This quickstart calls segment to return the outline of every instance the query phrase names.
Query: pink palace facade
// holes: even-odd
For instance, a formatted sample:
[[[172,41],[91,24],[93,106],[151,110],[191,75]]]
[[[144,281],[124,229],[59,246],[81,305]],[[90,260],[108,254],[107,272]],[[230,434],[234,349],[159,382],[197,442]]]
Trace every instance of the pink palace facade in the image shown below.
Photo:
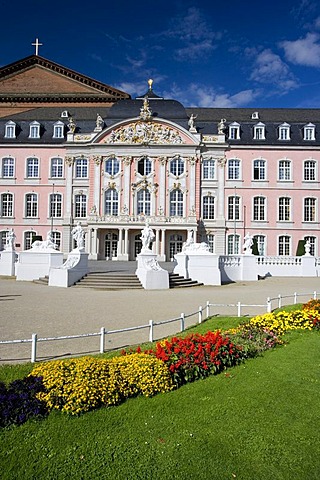
[[[109,103],[94,104],[88,100],[86,104],[68,103],[61,98],[49,105],[6,112],[0,119],[0,245],[4,247],[8,230],[15,228],[17,252],[29,248],[36,235],[46,238],[48,231],[52,231],[56,243],[66,255],[73,247],[71,230],[79,221],[86,232],[85,243],[90,259],[135,260],[141,248],[141,231],[147,220],[157,236],[152,246],[160,261],[170,261],[179,251],[191,230],[196,240],[208,242],[211,251],[220,255],[241,253],[245,235],[249,233],[255,237],[256,253],[263,255],[295,255],[300,240],[310,240],[312,255],[319,256],[320,117],[318,109],[246,109],[186,108],[179,102],[156,95],[150,80],[146,95],[133,100],[127,94]],[[2,77],[7,80],[18,73],[7,68]],[[43,58],[33,57],[30,68]],[[0,69],[0,94],[3,101]],[[75,85],[82,77],[71,79]]]

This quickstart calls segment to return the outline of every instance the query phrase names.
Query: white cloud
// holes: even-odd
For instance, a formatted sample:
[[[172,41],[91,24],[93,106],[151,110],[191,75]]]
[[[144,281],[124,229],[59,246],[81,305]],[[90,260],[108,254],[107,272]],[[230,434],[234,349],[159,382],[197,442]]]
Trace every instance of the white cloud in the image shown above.
[[[314,67],[320,67],[320,52],[319,35],[316,33],[308,33],[305,38],[300,39],[293,41],[284,41],[280,43],[280,47],[284,49],[286,58],[289,61],[297,65],[309,66]]]
[[[265,49],[256,56],[253,72],[252,72],[250,79],[263,84],[270,84],[275,85],[282,90],[287,91],[297,87],[297,82],[294,76],[290,70],[287,64],[283,62],[279,55],[275,54],[269,49]]]

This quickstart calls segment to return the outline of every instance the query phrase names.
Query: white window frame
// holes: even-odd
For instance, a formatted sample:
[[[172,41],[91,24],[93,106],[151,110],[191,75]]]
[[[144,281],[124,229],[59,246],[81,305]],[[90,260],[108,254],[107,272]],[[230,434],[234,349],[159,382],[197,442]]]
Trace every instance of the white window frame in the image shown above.
[[[287,235],[280,235],[278,238],[278,255],[285,256],[290,256],[291,254],[292,244],[292,240],[291,236]]]
[[[110,188],[105,191],[105,215],[112,216],[117,216],[119,212],[119,195],[117,190],[113,188]]]
[[[137,173],[142,176],[147,176],[151,174],[152,172],[152,163],[151,159],[147,156],[140,158],[137,163]]]
[[[26,161],[26,178],[39,178],[40,176],[40,163],[39,158],[35,157],[28,157]]]
[[[5,125],[5,132],[4,137],[7,138],[16,138],[16,123],[10,120]]]
[[[258,234],[259,235],[254,235],[253,238],[256,242],[257,247],[259,256],[265,256],[266,252],[266,237],[267,236]]]
[[[290,135],[290,126],[289,124],[285,122],[278,127],[279,128],[279,132],[278,140],[282,141],[286,141],[291,140]]]
[[[1,163],[1,174],[2,178],[14,178],[15,176],[15,160],[14,158],[9,156],[10,157],[3,157]]]
[[[114,156],[110,157],[105,160],[105,173],[111,176],[112,177],[116,175],[120,172],[120,162],[118,158]]]
[[[252,220],[256,222],[266,221],[267,216],[266,213],[266,197],[265,197],[261,195],[258,195],[252,198]]]
[[[313,141],[316,139],[315,136],[315,125],[311,123],[309,123],[303,127],[303,140],[308,141]]]
[[[317,199],[314,197],[305,197],[303,201],[303,222],[308,222],[315,223],[317,218]]]
[[[50,178],[63,178],[64,170],[64,163],[62,158],[60,157],[52,157],[50,161]]]
[[[137,214],[139,215],[143,214],[147,216],[151,216],[151,194],[149,190],[147,189],[140,189],[137,193]]]
[[[183,159],[179,156],[176,156],[170,160],[169,169],[171,174],[177,177],[181,176],[184,173],[185,169],[185,163]]]
[[[29,130],[29,138],[35,139],[40,138],[40,123],[36,121],[34,121],[30,123]]]
[[[260,122],[256,124],[253,129],[254,131],[253,139],[256,140],[265,140],[265,124],[261,122]]]
[[[239,255],[240,253],[240,235],[236,233],[237,234],[231,233],[233,234],[229,234],[227,238],[227,255]]]
[[[292,177],[292,164],[291,160],[287,159],[280,159],[278,165],[278,181],[291,181]]]
[[[171,217],[183,217],[184,209],[184,199],[183,192],[179,189],[175,189],[170,192],[170,207],[169,211]]]
[[[53,138],[64,138],[64,131],[65,125],[63,122],[59,121],[58,121],[54,124],[53,129]]]
[[[316,160],[310,159],[306,159],[303,163],[303,180],[306,181],[316,181],[317,175],[317,164]]]
[[[278,200],[278,221],[281,222],[287,222],[291,221],[291,214],[292,210],[291,205],[292,201],[290,197],[280,197]]]
[[[202,200],[202,218],[205,220],[214,220],[215,218],[215,197],[211,195],[205,195]]]
[[[74,197],[74,218],[85,218],[87,215],[87,195],[85,194],[80,193],[76,193]]]
[[[232,195],[228,197],[228,206],[227,219],[232,221],[236,221],[240,220],[240,196],[238,195]]]
[[[240,138],[240,124],[236,122],[234,122],[229,125],[229,140],[239,140]]]
[[[259,158],[261,159],[257,159],[253,160],[253,175],[252,177],[254,181],[257,180],[261,180],[265,181],[266,179],[266,160]],[[256,177],[257,175],[257,179]]]
[[[230,158],[232,159],[228,159],[228,180],[240,180],[241,178],[241,163],[240,159],[234,158]]]
[[[36,236],[36,232],[32,230],[30,231],[25,231],[23,234],[24,251],[30,249],[34,240],[32,239]]]
[[[49,196],[49,218],[62,218],[63,214],[62,209],[63,203],[62,194],[58,193],[51,193]]]
[[[25,218],[38,218],[39,202],[38,194],[37,194],[33,192],[29,192],[25,194]]]
[[[4,218],[13,218],[14,214],[14,195],[10,192],[2,192],[0,198],[0,216]]]
[[[75,178],[79,179],[80,178],[88,178],[88,159],[84,157],[77,157],[75,160]]]
[[[202,165],[202,175],[204,180],[215,180],[216,178],[216,163],[214,159],[210,158],[211,159],[204,159]]]

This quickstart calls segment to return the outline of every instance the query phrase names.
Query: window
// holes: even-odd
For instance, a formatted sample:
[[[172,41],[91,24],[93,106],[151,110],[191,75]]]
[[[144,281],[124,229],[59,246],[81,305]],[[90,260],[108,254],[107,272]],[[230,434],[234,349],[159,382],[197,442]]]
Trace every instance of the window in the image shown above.
[[[150,174],[151,173],[152,165],[150,160],[148,157],[144,157],[138,161],[138,173],[143,176],[146,176]]]
[[[52,158],[51,161],[51,170],[50,172],[51,178],[63,178],[63,159],[58,157],[59,158]]]
[[[316,179],[316,162],[313,160],[306,160],[304,163],[304,180],[307,181],[315,181]]]
[[[173,260],[175,255],[181,252],[182,251],[183,243],[182,235],[178,234],[174,234],[169,236],[169,251],[170,259]]]
[[[207,196],[203,197],[203,219],[210,220],[214,220],[215,216],[215,198],[211,196]]]
[[[255,235],[253,238],[256,243],[258,251],[258,253],[260,256],[264,256],[265,254],[265,236],[261,235]]]
[[[63,122],[59,121],[55,123],[53,127],[53,138],[64,138],[64,130],[65,126]]]
[[[29,193],[31,194],[26,194],[25,201],[25,216],[28,218],[32,218],[37,217],[38,213],[38,201],[37,194],[33,193]]]
[[[315,222],[316,220],[316,199],[314,198],[305,198],[304,201],[304,212],[303,221],[306,222]]]
[[[253,161],[253,179],[256,180],[265,180],[266,178],[266,164],[265,160],[259,159]]]
[[[229,197],[228,198],[228,220],[239,220],[240,218],[240,197],[238,196],[231,196]]]
[[[227,254],[230,255],[237,255],[239,254],[240,240],[240,236],[237,234],[230,234],[232,235],[228,235],[227,250]]]
[[[177,189],[176,189],[170,192],[170,216],[178,216],[182,217],[183,215],[183,194],[181,190]]]
[[[254,126],[254,133],[253,138],[256,140],[265,140],[265,125],[262,123],[260,122]]]
[[[138,191],[137,196],[137,214],[143,214],[149,216],[150,216],[151,212],[151,196],[150,192],[146,189],[142,189]]]
[[[56,193],[50,195],[50,218],[58,218],[62,217],[62,196],[63,195]]]
[[[286,197],[281,197],[280,199],[279,197],[278,214],[278,220],[281,221],[290,221],[291,219],[291,199]]]
[[[0,207],[1,209],[0,213],[1,217],[13,217],[13,194],[9,193],[5,193],[1,194],[1,203]]]
[[[57,231],[53,231],[51,232],[52,236],[52,240],[53,242],[57,247],[57,249],[60,250],[61,244],[61,233]]]
[[[233,123],[229,125],[229,139],[232,140],[236,140],[240,139],[240,124],[236,122],[233,122]]]
[[[207,237],[207,242],[209,246],[209,251],[212,253],[216,252],[215,251],[215,236],[212,234],[208,234]]]
[[[88,160],[85,158],[81,158],[76,158],[75,163],[75,174],[76,178],[87,178],[88,176]]]
[[[40,138],[40,124],[37,122],[35,121],[31,123],[29,129],[29,138]]]
[[[279,126],[279,135],[278,139],[281,140],[290,140],[290,125],[286,123],[283,123],[283,124]]]
[[[120,164],[119,160],[115,157],[110,157],[112,158],[107,159],[105,163],[105,172],[110,175],[113,176],[117,174],[119,172],[120,168]]]
[[[118,194],[117,190],[113,189],[108,189],[105,193],[105,214],[107,215],[111,215],[115,216],[118,215],[119,202],[118,198]]]
[[[177,177],[184,173],[184,161],[179,157],[175,157],[177,158],[173,158],[170,162],[170,173]]]
[[[27,178],[39,178],[39,159],[37,158],[32,157],[27,159]]]
[[[16,138],[16,124],[12,121],[10,121],[5,124],[5,138]]]
[[[81,218],[86,217],[87,213],[87,196],[84,194],[79,194],[75,195],[75,209],[74,214],[75,218]]]
[[[2,177],[5,178],[13,178],[14,176],[14,168],[15,162],[14,158],[10,157],[8,157],[2,159]]]
[[[310,141],[315,140],[315,125],[311,123],[308,124],[303,127],[303,140]]]
[[[4,250],[5,246],[6,246],[7,240],[8,230],[4,231],[0,231],[0,251]]]
[[[284,180],[288,181],[291,180],[291,161],[289,160],[280,160],[279,163],[279,169],[278,173],[279,181],[284,181]]]
[[[236,159],[232,159],[228,160],[228,179],[231,180],[236,180],[240,179],[240,160]]]
[[[309,242],[310,244],[310,253],[312,256],[316,256],[315,255],[316,237],[312,236],[308,236],[304,237],[305,242]]]
[[[264,197],[254,197],[253,202],[253,220],[256,221],[264,221],[266,218],[265,212],[266,200]]]
[[[203,165],[202,169],[203,175],[203,179],[206,179],[211,180],[215,179],[215,160],[211,159],[209,159],[203,161]]]
[[[24,250],[26,250],[30,249],[34,240],[35,235],[36,237],[36,232],[32,231],[26,231],[28,232],[24,232]]]
[[[290,255],[291,249],[291,239],[289,236],[283,235],[284,236],[280,236],[278,240],[278,254],[281,255]]]

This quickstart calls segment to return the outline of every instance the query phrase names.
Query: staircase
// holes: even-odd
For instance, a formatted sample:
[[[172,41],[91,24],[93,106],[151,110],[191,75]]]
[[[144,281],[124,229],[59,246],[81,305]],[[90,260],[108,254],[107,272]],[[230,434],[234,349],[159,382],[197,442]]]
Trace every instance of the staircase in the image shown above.
[[[111,290],[134,289],[141,289],[143,288],[138,278],[135,274],[113,274],[103,273],[89,273],[77,282],[72,288],[89,288],[101,290]]]
[[[94,273],[89,273],[73,285],[72,288],[90,288],[100,290],[112,290],[135,289],[141,289],[143,288],[138,278],[135,274],[114,274],[99,272],[92,272]],[[200,286],[203,284],[188,278],[187,279],[177,274],[169,273],[169,288],[180,288]],[[48,285],[48,275],[32,281],[35,283],[41,285]]]
[[[189,287],[202,286],[203,284],[189,278],[183,278],[185,277],[178,275],[180,274],[169,273],[169,288],[182,288]]]

